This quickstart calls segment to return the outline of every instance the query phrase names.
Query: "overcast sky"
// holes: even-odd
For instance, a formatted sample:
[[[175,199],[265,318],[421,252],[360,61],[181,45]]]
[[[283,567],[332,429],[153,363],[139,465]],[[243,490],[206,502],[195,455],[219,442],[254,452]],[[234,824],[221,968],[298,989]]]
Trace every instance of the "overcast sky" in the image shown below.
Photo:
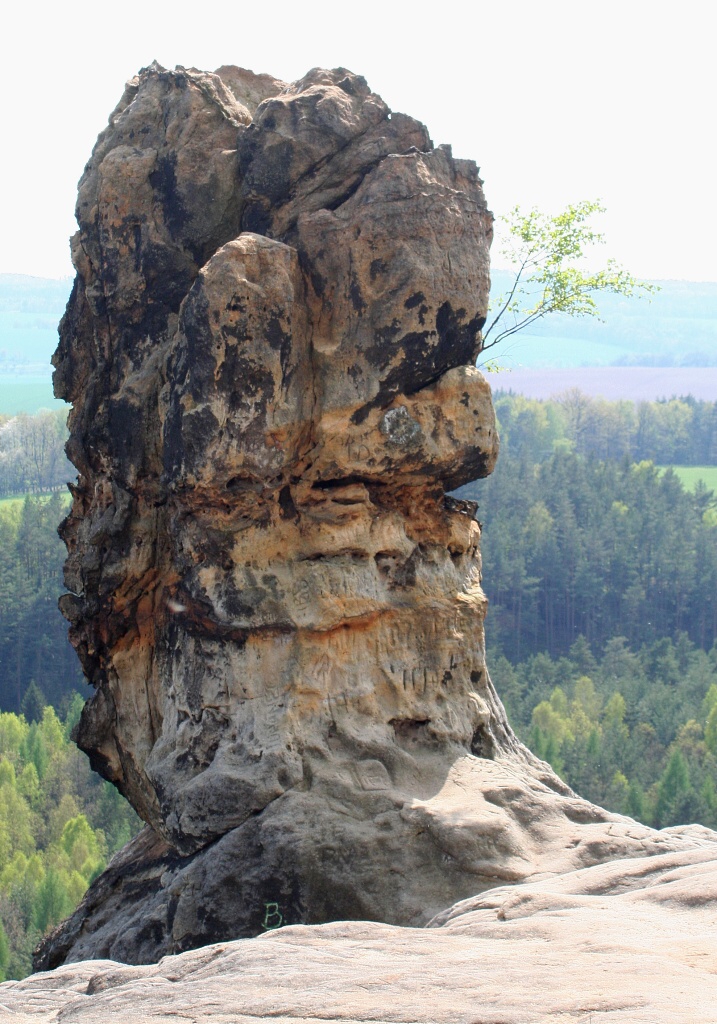
[[[554,212],[572,200],[602,198],[608,210],[600,225],[609,239],[605,251],[642,277],[717,281],[714,112],[714,39],[709,4],[687,0],[669,6],[632,0],[483,3],[325,2],[177,2],[107,3],[73,0],[48,7],[16,4],[3,20],[4,95],[0,112],[2,133],[0,271],[59,277],[72,274],[67,239],[74,229],[73,209],[77,181],[97,135],[122,92],[124,80],[155,59],[169,67],[179,64],[210,70],[229,62],[292,81],[314,66],[343,66],[363,75],[393,109],[410,113],[427,123],[435,143],[451,142],[456,156],[474,158],[481,167],[489,204],[497,215],[518,204]]]

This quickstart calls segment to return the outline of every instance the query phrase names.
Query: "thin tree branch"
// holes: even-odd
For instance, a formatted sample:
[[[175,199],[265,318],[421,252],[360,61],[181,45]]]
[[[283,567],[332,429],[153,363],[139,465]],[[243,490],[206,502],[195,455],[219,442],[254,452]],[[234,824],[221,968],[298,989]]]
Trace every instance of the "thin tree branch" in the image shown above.
[[[483,335],[484,341],[489,336],[495,325],[505,313],[509,306],[514,296],[528,261],[526,257],[518,272],[510,292],[503,306],[494,318],[490,325]],[[484,344],[483,349],[487,348]]]

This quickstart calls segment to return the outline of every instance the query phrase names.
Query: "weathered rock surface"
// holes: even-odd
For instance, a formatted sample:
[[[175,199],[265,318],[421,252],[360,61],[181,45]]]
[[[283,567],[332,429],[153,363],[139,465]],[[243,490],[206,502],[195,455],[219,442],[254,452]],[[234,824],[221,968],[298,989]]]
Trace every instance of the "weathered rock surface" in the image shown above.
[[[683,853],[616,861],[531,884],[495,888],[452,908],[425,930],[355,922],[282,928],[257,938],[216,945],[170,957],[153,966],[129,967],[105,960],[86,961],[0,987],[1,1024],[88,1024],[190,1021],[217,1024],[252,1024],[256,1021],[302,1022],[466,1024],[598,1024],[677,1024],[714,1024],[717,1001],[717,916],[717,863],[713,833],[701,837],[705,845]]]
[[[317,69],[291,85],[231,67],[212,74],[153,66],[131,80],[80,181],[73,255],[78,272],[55,359],[55,393],[73,403],[69,453],[79,472],[71,513],[62,528],[69,551],[62,608],[94,695],[84,709],[76,739],[97,769],[126,795],[147,823],[38,954],[39,968],[100,956],[137,964],[214,941],[256,935],[273,923],[306,924],[350,918],[420,926],[450,904],[496,886],[583,868],[602,861],[701,848],[699,835],[653,832],[578,799],[514,737],[485,667],[478,525],[472,507],[445,492],[492,469],[498,448],[489,388],[474,364],[486,311],[491,223],[475,165],[433,146],[422,124],[389,110],[358,75]]]

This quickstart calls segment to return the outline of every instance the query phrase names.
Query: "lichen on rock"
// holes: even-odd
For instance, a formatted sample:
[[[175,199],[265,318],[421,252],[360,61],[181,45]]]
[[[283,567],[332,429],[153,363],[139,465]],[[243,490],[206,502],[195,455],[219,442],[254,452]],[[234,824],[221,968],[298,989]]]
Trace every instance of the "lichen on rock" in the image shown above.
[[[274,923],[311,923],[350,918],[419,925],[454,902],[496,885],[608,859],[670,849],[677,842],[581,801],[515,739],[485,667],[479,526],[473,507],[446,492],[493,469],[499,447],[489,387],[475,366],[487,309],[492,222],[475,164],[433,145],[423,125],[388,108],[361,78],[345,70],[315,70],[291,85],[229,66],[213,74],[154,65],[134,77],[100,137],[80,183],[73,254],[77,275],[54,361],[56,395],[72,403],[68,452],[78,471],[71,511],[61,530],[69,551],[62,609],[94,695],[83,711],[76,738],[96,769],[121,790],[148,824],[92,887],[78,911],[39,950],[37,966],[104,955],[135,964],[216,940],[259,934]]]

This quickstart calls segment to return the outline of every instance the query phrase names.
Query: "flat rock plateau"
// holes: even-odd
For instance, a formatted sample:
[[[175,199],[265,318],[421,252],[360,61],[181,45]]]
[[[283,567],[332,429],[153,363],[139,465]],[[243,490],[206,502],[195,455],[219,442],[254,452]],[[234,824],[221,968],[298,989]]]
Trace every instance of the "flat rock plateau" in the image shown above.
[[[476,165],[432,144],[424,125],[387,107],[362,78],[344,69],[312,71],[292,84],[230,66],[213,73],[151,65],[130,81],[80,180],[72,253],[77,275],[54,358],[56,395],[72,403],[68,453],[78,471],[70,514],[60,530],[68,548],[62,609],[92,693],[74,737],[98,771],[124,794],[147,824],[89,889],[78,909],[36,951],[36,977],[0,988],[0,1021],[335,1020],[346,1021],[715,1020],[715,834],[697,826],[655,831],[582,800],[515,738],[485,666],[479,525],[474,507],[447,492],[494,469],[498,446],[490,389],[475,365],[487,309],[492,223]]]

